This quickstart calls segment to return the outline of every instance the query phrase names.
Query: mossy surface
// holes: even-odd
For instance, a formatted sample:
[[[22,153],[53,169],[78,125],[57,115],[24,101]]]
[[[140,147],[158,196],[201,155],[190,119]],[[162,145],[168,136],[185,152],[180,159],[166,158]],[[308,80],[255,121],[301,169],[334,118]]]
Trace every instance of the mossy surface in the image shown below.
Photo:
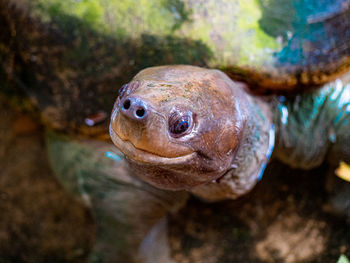
[[[192,0],[156,0],[152,1],[136,0],[111,1],[103,0],[17,0],[11,2],[0,0],[0,24],[1,28],[0,51],[1,66],[0,71],[2,90],[11,90],[5,87],[17,86],[32,97],[43,114],[46,123],[60,130],[93,134],[106,131],[107,123],[96,129],[85,129],[84,120],[86,116],[101,111],[110,112],[119,87],[130,80],[137,72],[146,67],[168,64],[189,64],[223,69],[232,76],[237,77],[252,84],[252,88],[275,89],[302,89],[308,85],[320,84],[331,79],[335,73],[343,72],[349,67],[350,51],[350,9],[345,0],[340,0],[330,3],[326,2],[286,0],[280,2],[272,0],[251,0],[247,1],[209,0],[196,1]]]

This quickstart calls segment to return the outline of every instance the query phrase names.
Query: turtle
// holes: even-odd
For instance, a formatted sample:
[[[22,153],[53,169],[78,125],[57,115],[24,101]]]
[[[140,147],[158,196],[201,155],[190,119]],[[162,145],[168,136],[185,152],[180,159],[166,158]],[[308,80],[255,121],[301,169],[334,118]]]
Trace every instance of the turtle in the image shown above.
[[[205,200],[216,201],[228,198],[233,199],[248,192],[259,180],[272,153],[278,158],[290,166],[308,170],[318,166],[328,157],[337,163],[341,162],[350,163],[350,134],[348,133],[350,113],[350,84],[343,85],[341,80],[328,84],[320,90],[290,99],[273,98],[269,100],[249,94],[247,87],[238,82],[234,82],[221,71],[183,65],[173,65],[147,68],[138,73],[129,84],[123,86],[116,102],[111,116],[110,133],[112,140],[119,150],[124,153],[134,173],[143,180],[156,187],[167,190],[187,190]]]
[[[90,262],[171,262],[165,234],[167,226],[166,215],[177,211],[183,207],[191,194],[207,202],[238,198],[251,190],[262,177],[266,165],[273,156],[292,166],[308,169],[318,166],[326,158],[349,163],[349,82],[337,79],[350,70],[350,2],[346,0],[326,1],[303,0],[263,1],[246,1],[178,0],[140,1],[140,6],[131,1],[55,1],[32,0],[7,2],[0,0],[0,9],[4,27],[0,53],[6,91],[19,87],[32,99],[42,113],[42,117],[47,129],[47,145],[53,169],[64,187],[79,196],[90,208],[96,218],[97,230],[96,244],[90,257]],[[108,115],[114,104],[109,124]],[[120,94],[115,102],[117,89]]]

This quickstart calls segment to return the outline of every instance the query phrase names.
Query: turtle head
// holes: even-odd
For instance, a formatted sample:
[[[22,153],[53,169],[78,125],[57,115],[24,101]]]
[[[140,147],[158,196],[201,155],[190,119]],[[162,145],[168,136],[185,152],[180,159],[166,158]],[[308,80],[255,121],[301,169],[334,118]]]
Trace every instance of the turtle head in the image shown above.
[[[123,86],[120,90],[120,95],[116,100],[112,114],[110,126],[110,134],[114,143],[125,155],[136,175],[145,181],[159,188],[171,190],[188,190],[195,186],[217,179],[229,170],[237,149],[239,147],[246,120],[244,92],[242,86],[232,81],[223,72],[216,70],[212,70],[191,66],[177,65],[179,66],[165,66],[148,68],[137,74],[130,83]]]

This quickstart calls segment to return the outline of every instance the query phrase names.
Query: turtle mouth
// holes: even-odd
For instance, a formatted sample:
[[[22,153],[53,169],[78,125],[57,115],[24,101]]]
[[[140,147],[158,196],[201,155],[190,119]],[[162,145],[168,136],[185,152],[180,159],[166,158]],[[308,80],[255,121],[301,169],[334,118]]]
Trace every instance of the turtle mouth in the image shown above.
[[[197,154],[196,152],[192,152],[188,154],[180,156],[174,157],[166,157],[162,156],[143,150],[139,149],[133,145],[130,141],[126,141],[122,140],[114,129],[110,125],[109,130],[111,138],[113,142],[119,150],[129,158],[137,162],[148,164],[157,165],[177,165],[186,163],[195,158]]]

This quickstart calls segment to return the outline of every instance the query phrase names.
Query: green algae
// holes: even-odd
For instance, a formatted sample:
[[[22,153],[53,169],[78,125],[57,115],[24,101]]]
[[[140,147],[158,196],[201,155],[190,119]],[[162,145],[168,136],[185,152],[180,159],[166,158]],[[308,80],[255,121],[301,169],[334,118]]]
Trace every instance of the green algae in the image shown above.
[[[253,64],[256,67],[266,64],[271,64],[271,54],[281,48],[276,38],[267,34],[260,28],[259,21],[261,14],[259,6],[255,0],[247,1],[232,1],[223,0],[219,1],[189,1],[186,3],[188,8],[192,9],[190,22],[184,23],[182,27],[181,33],[190,36],[194,39],[199,40],[206,44],[212,50],[214,55],[209,64],[210,66],[223,67],[230,65],[234,65],[243,68]]]
[[[166,35],[171,33],[176,29],[180,27],[184,20],[188,19],[188,13],[181,1],[177,0],[159,0],[155,1],[141,0],[127,0],[123,1],[115,0],[108,1],[104,0],[83,0],[79,1],[71,0],[64,1],[56,0],[28,0],[34,8],[37,15],[46,21],[52,21],[53,18],[60,16],[71,16],[81,20],[85,24],[97,31],[112,36],[125,36],[135,38],[143,34]]]
[[[84,0],[80,1],[70,0],[66,1],[52,0],[44,0],[36,1],[30,1],[36,12],[45,22],[60,19],[63,24],[68,17],[73,17],[80,20],[86,25],[100,33],[115,37],[125,37],[135,39],[140,39],[144,33],[156,36],[167,36],[171,34],[178,37],[183,37],[202,42],[210,48],[215,57],[208,63],[212,66],[223,66],[223,64],[232,64],[240,66],[244,66],[254,63],[258,63],[253,67],[271,63],[271,53],[279,50],[281,47],[276,38],[266,34],[258,24],[262,14],[259,5],[256,0],[234,2],[225,0],[217,2],[212,0],[202,1],[159,0],[155,1],[139,0],[112,1],[98,0]]]

